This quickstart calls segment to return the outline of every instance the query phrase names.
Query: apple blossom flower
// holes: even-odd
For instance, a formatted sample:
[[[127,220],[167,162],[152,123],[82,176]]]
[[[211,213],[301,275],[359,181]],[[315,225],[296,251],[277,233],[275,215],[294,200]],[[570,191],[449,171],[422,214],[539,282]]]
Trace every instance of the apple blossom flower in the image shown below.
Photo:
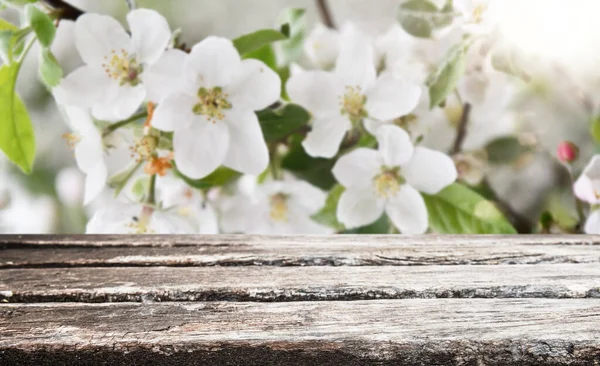
[[[188,220],[194,228],[196,233],[203,234],[218,234],[219,232],[217,213],[211,201],[200,191],[189,186],[182,180],[171,174],[163,177],[158,177],[157,182],[158,191],[157,194],[158,199],[162,206]]]
[[[130,164],[131,144],[129,137],[120,131],[116,131],[103,138],[101,131],[96,126],[92,118],[87,110],[79,107],[64,107],[66,121],[72,131],[63,135],[69,147],[73,150],[78,168],[85,174],[84,204],[88,204],[102,192],[106,185],[108,178],[126,168]]]
[[[173,145],[176,164],[179,170],[189,177],[198,179],[206,176],[222,165],[244,173],[258,175],[268,166],[268,150],[257,117],[254,111],[264,109],[278,100],[281,89],[281,81],[276,73],[260,61],[252,59],[241,60],[239,54],[229,39],[215,37],[209,37],[193,47],[183,66],[185,76],[180,91],[165,98],[157,107],[152,122],[152,127],[165,131],[174,131]]]
[[[242,180],[238,193],[232,197],[223,200],[221,207],[221,227],[224,232],[231,233],[264,234],[280,235],[285,234],[332,234],[333,230],[317,223],[310,218],[315,214],[325,205],[326,195],[323,191],[303,181],[272,181],[259,185],[253,184],[247,185],[248,181]]]
[[[291,100],[307,108],[313,114],[312,130],[302,143],[306,151],[310,156],[330,158],[336,154],[344,136],[353,126],[369,119],[383,121],[395,119],[408,113],[417,105],[421,92],[420,87],[395,78],[388,74],[377,78],[375,65],[373,59],[373,48],[366,37],[356,30],[345,33],[334,72],[310,71],[292,76],[287,84],[287,91]]]
[[[170,50],[164,53],[172,34],[164,17],[155,11],[147,9],[136,9],[127,14],[127,20],[132,34],[131,38],[122,26],[113,17],[90,13],[80,16],[76,22],[74,31],[76,47],[85,64],[65,77],[56,88],[55,95],[60,104],[64,104],[90,108],[94,117],[101,120],[116,121],[128,118],[138,109],[144,100],[160,101],[171,88],[174,82],[180,75],[185,54],[178,50]]]
[[[172,212],[158,210],[152,207],[139,204],[133,204],[113,202],[97,210],[88,223],[86,229],[86,234],[193,234],[195,231],[188,221],[184,218]]]
[[[456,180],[457,172],[453,162],[446,154],[423,147],[413,147],[408,134],[402,129],[393,125],[384,125],[377,130],[376,137],[379,144],[379,150],[359,148],[340,158],[333,168],[334,177],[347,189],[341,195],[337,210],[338,220],[348,228],[364,226],[374,222],[385,212],[396,227],[404,234],[422,234],[428,229],[428,215],[424,200],[420,193],[435,194]]]
[[[600,155],[595,155],[588,164],[580,176],[575,182],[573,187],[575,195],[581,200],[593,205],[600,204]]]
[[[597,235],[600,234],[600,210],[596,209],[591,212],[586,221],[584,227],[584,232],[587,234]]]
[[[313,64],[321,69],[328,69],[334,66],[339,53],[340,43],[340,32],[325,26],[319,23],[313,29],[304,42],[304,51],[308,58]]]

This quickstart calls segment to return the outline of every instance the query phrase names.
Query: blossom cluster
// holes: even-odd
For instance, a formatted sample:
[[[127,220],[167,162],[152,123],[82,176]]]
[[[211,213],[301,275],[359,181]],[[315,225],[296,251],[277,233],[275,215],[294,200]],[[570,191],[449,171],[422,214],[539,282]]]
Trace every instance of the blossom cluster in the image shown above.
[[[547,155],[541,133],[527,128],[528,118],[541,116],[540,107],[534,103],[534,82],[552,71],[531,68],[531,55],[518,54],[503,41],[494,1],[457,0],[439,4],[418,5],[414,1],[396,2],[397,19],[351,20],[335,26],[316,24],[310,31],[301,20],[303,12],[295,8],[280,29],[263,30],[234,39],[211,35],[191,46],[180,41],[183,37],[155,10],[140,8],[128,12],[125,25],[108,15],[84,13],[73,22],[61,20],[59,30],[69,28],[82,65],[61,78],[50,91],[70,131],[62,135],[84,177],[80,189],[73,185],[77,173],[65,175],[61,197],[78,190],[87,215],[86,233],[218,234],[223,233],[278,234],[387,233],[514,233],[522,229],[514,208],[502,202],[493,180],[501,168],[526,170],[533,160]],[[528,223],[528,232],[577,231],[600,234],[600,160],[596,155],[573,186],[573,214],[580,217],[574,225],[559,223],[554,212]],[[573,179],[578,154],[561,144],[558,159],[550,162]],[[2,192],[15,189],[7,186],[0,189],[0,218],[4,204]],[[584,202],[592,205],[587,216]]]

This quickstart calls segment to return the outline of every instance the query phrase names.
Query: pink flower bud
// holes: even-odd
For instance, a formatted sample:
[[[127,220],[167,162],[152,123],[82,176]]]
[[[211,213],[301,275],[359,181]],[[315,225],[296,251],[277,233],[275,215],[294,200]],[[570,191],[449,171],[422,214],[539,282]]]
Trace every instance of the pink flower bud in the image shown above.
[[[564,163],[570,163],[574,161],[578,158],[579,149],[573,142],[567,141],[563,141],[558,145],[557,152],[557,156],[560,161]]]

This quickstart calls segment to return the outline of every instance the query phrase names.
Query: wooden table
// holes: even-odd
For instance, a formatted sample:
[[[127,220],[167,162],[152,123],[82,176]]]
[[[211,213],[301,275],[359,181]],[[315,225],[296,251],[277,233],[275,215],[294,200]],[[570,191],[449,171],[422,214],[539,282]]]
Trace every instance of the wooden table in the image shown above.
[[[600,237],[585,236],[455,237],[345,236],[323,237],[195,236],[0,236],[0,365],[461,365],[600,365]]]

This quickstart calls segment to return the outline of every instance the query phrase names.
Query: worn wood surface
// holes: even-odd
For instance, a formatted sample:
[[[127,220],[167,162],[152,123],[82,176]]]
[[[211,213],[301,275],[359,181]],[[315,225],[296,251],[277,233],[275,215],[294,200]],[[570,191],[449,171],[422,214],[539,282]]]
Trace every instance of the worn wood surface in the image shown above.
[[[178,236],[102,236],[88,237],[0,236],[0,365],[398,365],[600,365],[600,236],[527,236],[445,237],[353,236],[319,237]]]
[[[25,269],[3,270],[0,276],[0,299],[9,302],[94,302],[159,301],[293,301],[436,298],[600,298],[600,264],[586,264],[530,265],[517,267],[509,265],[487,266],[423,266],[307,267],[199,267],[107,268]],[[40,278],[45,278],[41,287]]]

